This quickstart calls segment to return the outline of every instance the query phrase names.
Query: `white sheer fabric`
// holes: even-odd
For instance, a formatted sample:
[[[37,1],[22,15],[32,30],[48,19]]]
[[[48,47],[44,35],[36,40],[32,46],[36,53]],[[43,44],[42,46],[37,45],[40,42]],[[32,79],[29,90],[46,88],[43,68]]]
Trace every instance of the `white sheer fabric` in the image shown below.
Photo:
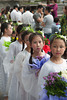
[[[14,42],[10,44],[8,52],[4,60],[3,61],[4,68],[5,72],[7,75],[8,79],[7,83],[7,87],[6,88],[8,92],[10,86],[11,80],[13,74],[14,68],[14,62],[16,57],[19,52],[21,52],[22,48],[22,44],[21,44],[17,41]],[[10,62],[13,61],[12,63]]]
[[[18,54],[15,61],[14,66],[14,73],[12,78],[10,87],[9,92],[8,98],[9,96],[8,100],[33,100],[31,99],[32,97],[27,94],[29,93],[26,93],[23,86],[23,82],[20,80],[22,79],[21,74],[21,70],[23,70],[23,63],[27,56],[29,59],[30,53],[25,50],[24,50]]]
[[[59,72],[67,69],[67,66],[66,61],[67,60],[63,59],[63,63],[61,64],[56,64],[54,63],[50,60],[43,65],[39,75],[38,82],[39,87],[38,85],[39,88],[38,90],[40,91],[38,92],[42,91],[42,90],[41,86],[44,84],[44,80],[43,77],[46,76],[51,72]]]
[[[13,71],[13,63],[11,63],[11,60],[15,61],[15,59],[17,55],[22,49],[22,43],[21,45],[18,41],[14,41],[16,42],[11,43],[9,49],[9,50],[3,62],[4,68],[6,73],[9,74],[9,72]]]
[[[37,92],[38,86],[38,79],[35,75],[35,70],[32,70],[30,66],[29,65],[29,60],[30,56],[28,59],[28,57],[24,60],[23,65],[22,74],[21,72],[22,76],[21,75],[22,79],[22,80],[25,91],[29,93],[29,94],[35,98],[34,100],[38,100],[38,90]],[[43,55],[48,58],[49,58],[49,55],[47,54]],[[33,57],[32,61],[34,59]]]
[[[6,75],[4,71],[3,63],[3,59],[5,55],[4,56],[2,45],[0,41],[0,94],[5,95],[6,95]]]
[[[9,41],[10,43],[11,39],[12,38],[8,37],[2,36],[0,42],[1,40],[3,51],[3,53],[7,54],[8,51],[7,50],[6,51],[7,47],[3,46],[5,40],[6,42]]]

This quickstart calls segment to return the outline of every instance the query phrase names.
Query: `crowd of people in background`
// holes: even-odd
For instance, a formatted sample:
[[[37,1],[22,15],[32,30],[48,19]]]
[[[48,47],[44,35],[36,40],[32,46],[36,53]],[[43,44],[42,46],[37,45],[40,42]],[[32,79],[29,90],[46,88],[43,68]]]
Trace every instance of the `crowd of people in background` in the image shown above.
[[[43,85],[43,81],[42,77],[48,75],[45,73],[54,72],[59,72],[67,69],[67,6],[66,4],[63,8],[63,15],[59,18],[57,13],[58,9],[58,5],[56,1],[57,0],[51,0],[51,4],[48,3],[48,4],[41,3],[32,11],[30,6],[26,6],[26,9],[25,7],[16,5],[12,8],[9,7],[11,6],[6,6],[6,8],[2,8],[0,14],[0,100],[47,100],[45,99],[41,99],[41,97],[37,94],[41,91],[41,87],[39,86]],[[48,45],[50,49],[46,53],[46,50],[44,50],[44,46],[46,48],[47,41],[48,43],[49,41]],[[58,64],[60,68],[58,70]],[[56,48],[60,48],[60,50],[58,49]],[[65,68],[61,68],[64,67],[65,65]],[[55,68],[56,66],[56,70]]]
[[[67,7],[66,5],[63,9],[63,13],[64,13],[62,17],[61,16],[60,20],[57,14],[58,8],[58,4],[57,6],[56,0],[52,0],[52,2],[51,0],[52,4],[47,3],[49,4],[40,3],[40,5],[34,9],[33,13],[31,10],[31,7],[30,6],[26,6],[26,8],[25,8],[22,6],[15,5],[11,10],[10,7],[11,6],[7,6],[5,9],[3,8],[2,7],[0,15],[3,19],[4,18],[8,20],[12,20],[14,22],[19,22],[24,24],[28,24],[31,25],[32,28],[34,28],[34,30],[41,30],[41,31],[43,30],[45,35],[48,34],[52,34],[59,31],[62,35],[62,31],[65,36],[67,32],[67,22],[64,20],[66,20],[67,12]],[[57,26],[60,26],[58,31],[58,29],[55,30],[54,28],[56,27],[52,27],[53,25],[51,24],[56,24],[53,22],[56,20],[58,20],[58,23],[56,23]],[[50,17],[51,16],[53,17]]]

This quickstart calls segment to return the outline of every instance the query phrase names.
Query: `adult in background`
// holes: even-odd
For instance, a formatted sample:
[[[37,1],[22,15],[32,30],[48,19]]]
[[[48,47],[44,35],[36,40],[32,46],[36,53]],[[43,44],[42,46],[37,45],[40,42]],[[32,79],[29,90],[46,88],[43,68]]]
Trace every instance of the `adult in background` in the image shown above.
[[[56,2],[58,1],[56,0],[51,0],[52,4],[45,4],[41,3],[41,5],[45,6],[49,6],[51,10],[51,13],[55,19],[57,16],[57,14],[58,6]]]
[[[51,7],[47,6],[44,11],[46,15],[47,16],[44,16],[43,22],[41,24],[43,27],[44,34],[48,39],[49,37],[52,33],[52,29],[53,17],[50,13],[50,8]]]
[[[42,30],[41,22],[43,21],[43,6],[42,5],[38,5],[38,6],[37,10],[33,16],[33,17],[35,21],[35,29],[36,31],[41,30]]]
[[[13,10],[12,11],[10,15],[11,17],[12,22],[13,21],[17,21],[16,16],[18,12],[18,7],[19,6],[15,5]]]
[[[22,22],[22,16],[23,10],[24,10],[22,6],[18,7],[18,12],[16,16],[17,22]]]
[[[51,13],[55,19],[57,16],[57,14],[58,6],[56,2],[58,1],[56,0],[52,0],[52,4],[51,5],[47,5],[51,7]]]
[[[30,12],[30,6],[28,6],[27,5],[26,10],[22,15],[22,22],[23,24],[27,24],[32,25],[33,21],[34,21],[33,17],[33,13]]]

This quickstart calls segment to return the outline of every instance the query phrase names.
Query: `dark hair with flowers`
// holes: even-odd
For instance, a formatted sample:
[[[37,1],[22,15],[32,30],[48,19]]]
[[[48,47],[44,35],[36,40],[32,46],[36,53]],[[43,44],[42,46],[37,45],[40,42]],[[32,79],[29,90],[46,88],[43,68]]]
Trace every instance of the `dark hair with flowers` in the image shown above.
[[[32,34],[32,32],[24,31],[22,35],[21,36],[23,42],[23,46],[22,51],[23,51],[25,45],[24,44],[24,40],[26,35]]]
[[[29,42],[32,43],[32,41],[36,36],[40,36],[43,41],[44,41],[44,39],[42,35],[43,34],[41,34],[37,32],[32,34],[31,34],[29,38]],[[31,48],[31,55],[29,61],[30,64],[32,64],[32,60],[33,48]]]
[[[6,22],[4,22],[3,24],[2,22],[1,28],[1,32],[3,32],[4,34],[5,29],[8,29],[8,27],[10,24]]]
[[[24,31],[22,29],[24,26],[24,24],[20,25],[17,27],[17,33],[19,34]],[[21,32],[21,30],[22,30],[22,31]]]

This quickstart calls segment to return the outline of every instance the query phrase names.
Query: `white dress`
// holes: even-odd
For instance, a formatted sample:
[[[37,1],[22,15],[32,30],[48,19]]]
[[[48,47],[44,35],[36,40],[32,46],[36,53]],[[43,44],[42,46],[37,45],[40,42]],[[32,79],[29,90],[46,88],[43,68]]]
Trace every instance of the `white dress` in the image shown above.
[[[22,74],[21,78],[22,76],[22,80],[25,91],[29,93],[29,95],[30,95],[35,99],[33,100],[38,100],[38,95],[37,88],[38,90],[38,86],[37,82],[38,84],[38,79],[35,75],[35,73],[36,69],[33,69],[33,71],[29,65],[29,60],[30,56],[28,59],[28,57],[24,60],[23,65]],[[49,58],[49,55],[47,54],[43,55],[48,58]],[[37,60],[35,58],[32,57],[32,62],[34,59]],[[31,98],[31,100],[32,100],[32,99]]]
[[[2,36],[0,40],[1,45],[3,46],[1,47],[0,48],[1,52],[2,50],[2,55],[0,59],[2,59],[1,63],[2,63],[1,65],[3,68],[3,72],[5,75],[4,81],[6,81],[4,83],[6,87],[7,85],[7,81],[8,77],[7,79],[7,74],[6,74],[4,69],[3,62],[3,61],[6,56],[8,52],[6,49],[8,48],[4,46],[3,47],[4,41],[9,42],[7,41],[11,42],[11,38],[8,36],[9,37]],[[6,93],[5,91],[5,95],[7,95],[7,90],[5,88]],[[2,57],[3,57],[4,58],[2,58]],[[2,76],[1,75],[1,77],[2,77]]]
[[[3,49],[3,53],[7,54],[8,51],[6,49],[8,48],[4,46],[3,47],[4,41],[9,42],[7,41],[11,42],[11,37],[7,36],[9,37],[2,36],[0,40],[2,44]]]
[[[11,60],[15,61],[15,59],[18,53],[21,52],[22,48],[22,44],[20,44],[16,39],[16,41],[10,44],[8,52],[3,62],[4,68],[6,73],[7,73],[8,75],[11,70],[14,71],[12,69],[13,65],[14,64],[10,62]]]
[[[21,44],[17,41],[14,42],[10,44],[8,52],[4,60],[3,61],[4,68],[5,72],[7,75],[7,85],[6,90],[8,91],[10,86],[11,80],[13,74],[14,68],[14,61],[13,63],[9,62],[12,60],[15,61],[15,59],[18,53],[21,52],[22,48],[22,44]]]
[[[21,70],[23,70],[23,63],[27,56],[29,59],[30,53],[25,50],[24,50],[18,54],[15,61],[14,66],[14,70],[13,77],[12,78],[10,87],[9,91],[8,100],[31,100],[33,99],[29,99],[28,93],[25,92],[22,81],[20,80],[22,79],[21,74]]]
[[[66,61],[67,60],[63,59],[63,63],[61,64],[56,64],[54,63],[50,60],[43,65],[39,75],[38,82],[38,89],[40,93],[42,90],[41,86],[44,84],[44,80],[43,77],[46,76],[51,72],[59,72],[67,69],[67,66]]]
[[[0,95],[4,95],[2,96],[6,95],[6,76],[4,70],[3,63],[4,53],[3,55],[2,45],[0,41]]]

